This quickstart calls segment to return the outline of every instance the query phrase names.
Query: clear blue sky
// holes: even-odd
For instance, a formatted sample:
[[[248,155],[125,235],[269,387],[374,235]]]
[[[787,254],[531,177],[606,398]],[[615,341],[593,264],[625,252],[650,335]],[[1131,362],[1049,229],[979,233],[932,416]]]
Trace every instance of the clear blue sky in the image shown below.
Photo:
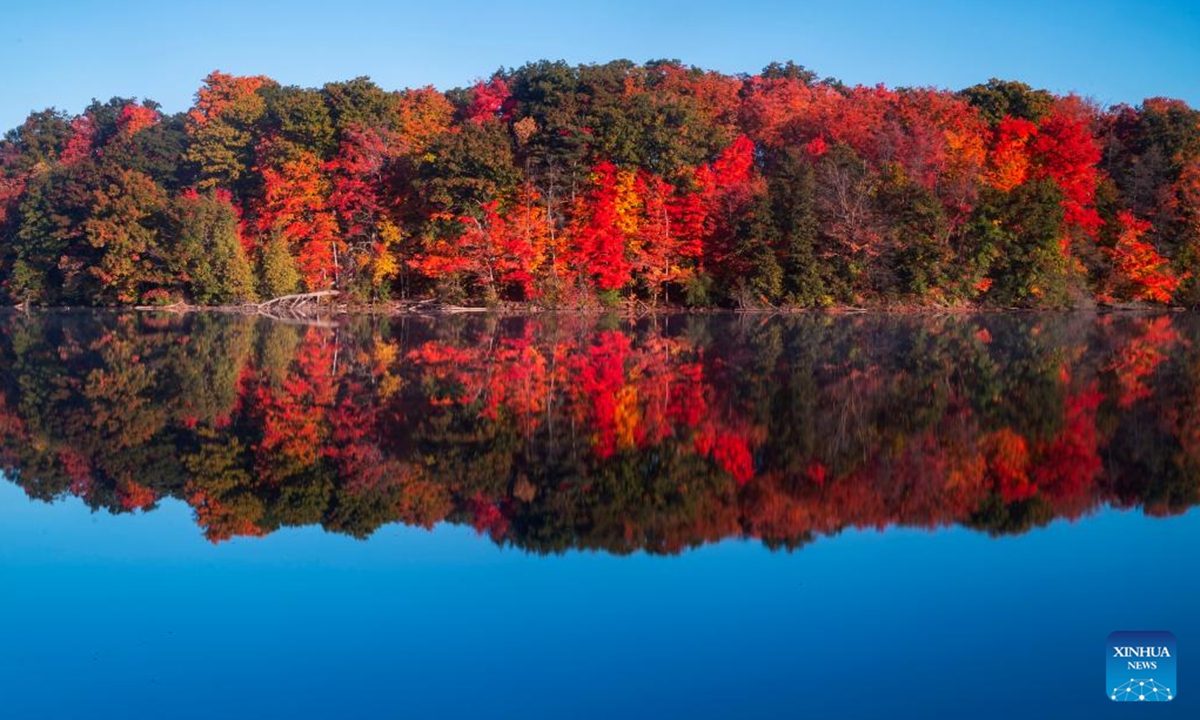
[[[214,68],[241,74],[267,74],[287,84],[310,85],[367,74],[387,89],[429,84],[443,88],[463,85],[498,68],[543,58],[593,63],[623,57],[639,61],[664,57],[727,72],[755,72],[771,60],[790,59],[851,83],[963,87],[994,76],[1019,79],[1060,92],[1074,90],[1105,103],[1136,102],[1147,96],[1168,95],[1200,106],[1200,0],[939,0],[917,3],[880,0],[657,2],[650,0],[493,2],[340,0],[276,2],[134,0],[44,0],[5,7],[0,42],[0,129],[17,125],[31,109],[55,106],[77,113],[92,97],[133,96],[157,99],[169,111],[186,109],[201,78]]]

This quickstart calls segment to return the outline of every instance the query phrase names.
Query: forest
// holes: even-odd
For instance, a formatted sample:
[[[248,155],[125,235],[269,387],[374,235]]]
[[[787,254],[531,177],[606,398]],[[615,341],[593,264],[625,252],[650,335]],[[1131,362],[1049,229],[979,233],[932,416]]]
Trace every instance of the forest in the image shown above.
[[[387,525],[465,525],[501,544],[541,554],[588,548],[613,553],[672,553],[728,538],[749,538],[773,548],[793,548],[851,529],[966,527],[995,535],[1025,532],[1059,518],[1076,519],[1112,506],[1159,516],[1184,514],[1200,501],[1200,319],[1189,313],[1005,313],[910,315],[587,314],[404,316],[357,315],[332,328],[207,313],[8,313],[0,316],[0,475],[41,501],[74,497],[96,511],[135,513],[186,503],[200,532],[212,543],[310,525],[362,538]]]
[[[0,142],[0,299],[14,306],[236,304],[298,292],[336,290],[361,305],[426,298],[477,306],[512,304],[581,308],[644,306],[759,308],[934,307],[1053,308],[1127,304],[1200,305],[1200,113],[1178,100],[1150,97],[1137,106],[1102,107],[1089,100],[997,79],[961,90],[851,86],[790,63],[771,64],[756,75],[727,75],[668,61],[579,65],[542,61],[502,70],[465,88],[385,90],[364,77],[312,89],[283,85],[266,77],[210,73],[186,113],[167,114],[152,100],[119,97],[93,102],[79,116],[52,109],[34,112]]]

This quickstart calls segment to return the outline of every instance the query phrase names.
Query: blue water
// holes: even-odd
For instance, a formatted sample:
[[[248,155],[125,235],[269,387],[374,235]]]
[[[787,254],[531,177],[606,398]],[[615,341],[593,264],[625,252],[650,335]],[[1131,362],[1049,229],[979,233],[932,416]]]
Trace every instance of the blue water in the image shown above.
[[[305,327],[245,317],[108,313],[0,314],[0,720],[79,718],[1108,718],[1200,718],[1200,619],[1200,314],[1075,313],[901,316],[735,315],[342,318]],[[1114,631],[1170,631],[1177,639],[1175,699],[1148,711],[1109,701],[1107,637]]]
[[[967,529],[850,531],[816,541],[797,553],[771,552],[756,542],[729,540],[671,557],[580,552],[544,557],[498,547],[469,528],[386,526],[365,543],[310,527],[212,546],[196,533],[189,508],[174,500],[147,514],[92,513],[77,498],[50,504],[28,501],[18,486],[3,481],[0,493],[0,716],[7,718],[422,717],[518,718],[1033,717],[1197,717],[1200,712],[1200,673],[1191,659],[1200,643],[1200,585],[1195,548],[1200,546],[1200,511],[1154,520],[1136,511],[1104,510],[1074,522],[1061,520],[1024,535],[993,538]],[[1180,658],[1179,698],[1169,704],[1138,710],[1108,701],[1104,693],[1105,638],[1116,629],[1165,629],[1177,635]]]

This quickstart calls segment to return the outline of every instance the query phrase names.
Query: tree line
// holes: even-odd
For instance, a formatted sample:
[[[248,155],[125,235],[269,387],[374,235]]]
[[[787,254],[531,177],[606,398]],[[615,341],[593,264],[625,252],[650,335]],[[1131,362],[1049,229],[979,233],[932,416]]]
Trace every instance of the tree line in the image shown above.
[[[78,116],[51,109],[33,113],[0,142],[0,292],[10,303],[110,305],[168,303],[231,304],[300,291],[339,290],[361,302],[430,297],[469,303],[534,302],[550,306],[617,305],[630,302],[699,306],[959,305],[1049,307],[1128,302],[1197,305],[1200,299],[1200,113],[1178,100],[1159,98],[1105,108],[1074,95],[1060,96],[1013,81],[994,80],[962,90],[850,86],[791,63],[770,65],[758,74],[731,76],[667,61],[581,65],[542,61],[495,73],[467,88],[385,91],[365,77],[312,89],[283,85],[263,76],[208,75],[187,112],[167,115],[154,101],[122,98],[93,102]]]

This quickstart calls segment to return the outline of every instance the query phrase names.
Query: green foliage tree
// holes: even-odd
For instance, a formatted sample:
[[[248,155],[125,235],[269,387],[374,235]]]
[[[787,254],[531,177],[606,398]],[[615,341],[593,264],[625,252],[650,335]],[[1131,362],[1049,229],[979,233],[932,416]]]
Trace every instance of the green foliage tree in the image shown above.
[[[514,166],[512,142],[507,129],[497,122],[466,123],[457,132],[436,140],[421,166],[417,188],[427,206],[436,212],[458,215],[479,215],[483,204],[494,198],[505,196],[518,186],[520,174]]]
[[[175,276],[180,278],[185,289],[195,302],[203,304],[217,304],[250,301],[256,298],[254,274],[241,238],[239,218],[227,195],[212,191],[203,193],[186,193],[175,199],[171,209],[170,239],[173,244],[172,263]]]
[[[1062,307],[1070,303],[1071,289],[1070,267],[1062,249],[1062,193],[1051,180],[1027,182],[1010,193],[986,192],[966,233],[962,255],[976,278],[975,285],[983,290],[985,299],[997,305],[1025,307],[1039,306]]]
[[[823,272],[823,263],[819,255],[818,219],[816,209],[815,171],[811,159],[797,149],[789,148],[772,158],[765,169],[768,180],[768,188],[759,212],[775,241],[782,275],[781,288],[784,301],[791,305],[818,306],[831,304],[832,298],[829,294]]]
[[[292,159],[295,153],[307,151],[313,152],[322,159],[328,159],[336,148],[334,127],[330,111],[323,92],[290,86],[265,85],[259,92],[265,102],[265,114],[264,121],[275,141],[270,145],[274,153],[273,161]]]
[[[973,86],[960,92],[973,106],[977,107],[984,118],[994,125],[1007,116],[1024,119],[1038,123],[1052,111],[1054,103],[1054,96],[1046,90],[1036,89],[1022,82],[1002,80],[993,78],[986,83]]]
[[[271,233],[261,249],[259,286],[261,296],[268,298],[276,297],[297,292],[301,286],[301,276],[286,240],[280,233]]]
[[[881,211],[888,220],[891,247],[895,248],[895,254],[888,264],[895,269],[896,290],[901,294],[923,300],[935,294],[941,294],[940,301],[953,300],[946,292],[952,288],[952,278],[955,274],[955,255],[950,242],[950,229],[942,204],[931,191],[898,175],[894,175],[881,184],[878,199]]]
[[[383,90],[369,78],[364,76],[341,82],[327,83],[322,87],[322,94],[329,109],[330,118],[339,135],[351,128],[374,128],[384,132],[394,130],[398,120],[396,94]]]

